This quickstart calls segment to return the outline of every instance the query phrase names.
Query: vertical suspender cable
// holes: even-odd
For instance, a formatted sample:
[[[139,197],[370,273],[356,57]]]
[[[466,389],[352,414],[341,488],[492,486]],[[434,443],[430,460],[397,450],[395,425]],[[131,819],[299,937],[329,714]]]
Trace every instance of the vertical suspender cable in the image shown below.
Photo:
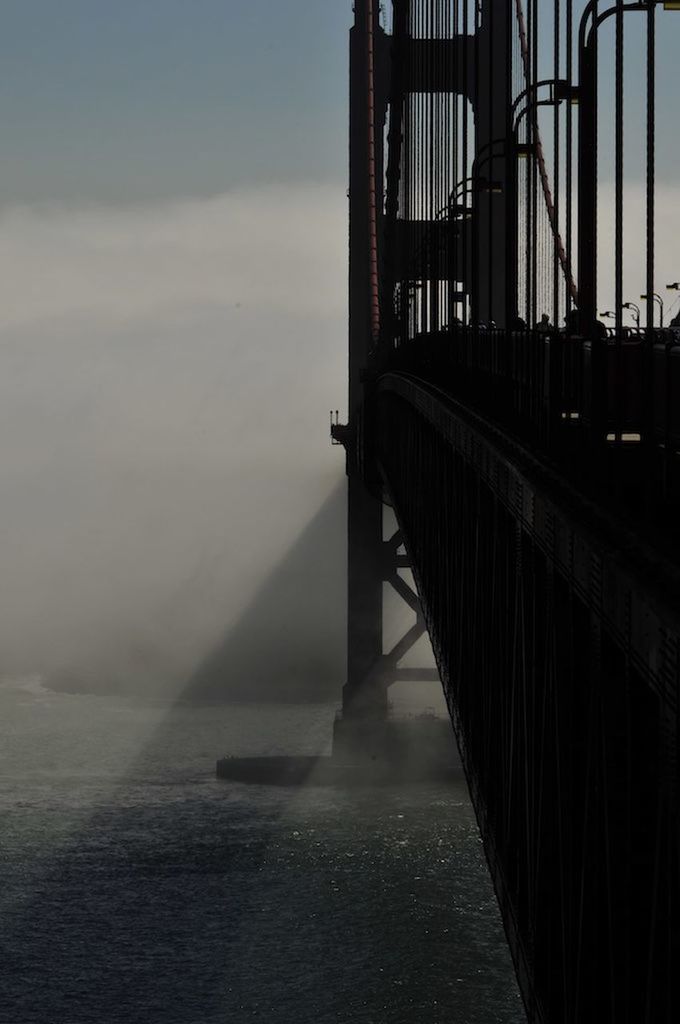
[[[380,330],[379,285],[377,232],[378,213],[377,208],[376,154],[375,133],[376,110],[375,87],[375,0],[367,0],[366,14],[367,22],[366,30],[367,46],[368,162],[369,273],[370,305],[370,326],[373,345],[377,344]]]
[[[615,91],[615,303],[616,325],[616,384],[614,401],[615,409],[615,420],[614,431],[616,440],[620,440],[623,431],[622,412],[622,390],[623,386],[622,359],[623,274],[623,181],[624,139],[623,135],[624,97],[624,0],[617,0],[616,22]]]
[[[655,20],[655,2],[649,0],[647,16],[647,169],[646,192],[647,216],[647,255],[646,278],[647,304],[647,325],[650,335],[653,328],[654,304],[653,299],[655,271],[655,108],[656,104],[655,59],[656,55]]]
[[[495,178],[494,152],[496,144],[494,136],[494,120],[493,116],[495,55],[494,50],[494,6],[492,3],[488,9],[489,23],[487,27],[488,47],[488,116],[490,147],[488,154],[488,190],[486,194],[486,199],[488,222],[487,243],[487,275],[488,285],[487,302],[489,327],[493,322],[493,235],[495,203],[493,188],[493,182]]]
[[[425,221],[425,213],[426,151],[426,139],[425,135],[427,94],[421,89],[419,96],[418,123],[418,168],[417,172],[418,192],[418,218],[420,222]],[[420,334],[426,329],[427,299],[426,277],[422,274],[425,268],[421,265],[421,276],[419,286],[419,307],[418,330]],[[421,42],[425,39],[425,6],[426,0],[420,0],[419,9],[419,17],[418,37]],[[421,63],[421,80],[426,77],[427,65],[425,51],[421,49],[423,56]]]
[[[553,295],[553,325],[555,329],[559,324],[560,298],[560,274],[559,245],[558,241],[559,233],[560,198],[560,155],[561,127],[560,108],[559,103],[555,102],[554,109],[554,138],[553,161],[553,177],[555,220],[558,229],[557,233],[553,232],[553,279],[552,283]],[[560,0],[555,0],[554,7],[554,37],[553,76],[556,81],[560,79],[561,63],[561,5]]]
[[[439,193],[440,157],[439,146],[440,130],[439,117],[440,113],[439,96],[437,82],[441,73],[440,54],[436,41],[439,33],[439,4],[438,0],[431,15],[429,36],[435,40],[435,48],[433,56],[433,72],[435,83],[430,94],[430,131],[432,155],[430,175],[431,185],[429,201],[429,221],[433,222],[437,219]],[[430,244],[431,258],[431,320],[430,329],[436,332],[439,327],[439,236],[433,233],[433,239]]]
[[[537,259],[538,225],[537,164],[536,160],[531,160],[531,192],[533,235],[532,272],[532,303],[530,324],[535,326],[538,314],[537,301]],[[532,31],[531,54],[531,88],[535,91],[538,78],[539,20],[538,0],[532,0]],[[532,144],[537,156],[539,147],[539,130],[537,100],[534,95],[530,119]]]
[[[416,188],[417,184],[417,106],[419,98],[418,93],[412,90],[409,92],[410,126],[408,144],[410,165],[409,188],[409,220],[414,223],[417,218]],[[413,259],[414,249],[413,235],[409,240],[409,276],[407,298],[409,313],[409,341],[417,332],[416,321],[416,298],[417,288],[416,265]],[[418,6],[415,2],[410,5],[411,40],[417,39]],[[412,45],[411,50],[414,79],[420,74],[420,65],[421,57],[419,51]]]
[[[460,177],[460,133],[462,126],[460,115],[461,101],[465,101],[456,90],[451,98],[452,136],[451,165],[447,186],[447,202]],[[460,227],[450,228],[448,233],[449,245],[449,324],[453,325],[454,317],[460,317],[458,304],[454,300],[454,292],[458,291],[458,283],[462,275],[458,257],[461,242]],[[458,38],[461,28],[460,15],[461,11],[460,0],[454,1],[452,33],[454,39]],[[449,76],[454,76],[454,69],[451,58],[447,70]],[[461,68],[455,67],[456,81],[459,84]],[[453,213],[454,220],[458,220],[458,210]]]
[[[647,358],[646,362],[647,376],[643,408],[647,410],[643,430],[645,440],[651,438],[653,393],[651,368],[653,355],[654,300],[655,282],[655,166],[656,162],[655,145],[656,79],[655,63],[656,57],[656,36],[655,3],[649,0],[647,15],[647,122],[646,227],[646,282],[647,304]]]
[[[477,178],[479,171],[477,163],[479,140],[475,132],[473,155],[473,173],[474,179],[471,183],[473,215],[471,222],[472,228],[472,273],[473,319],[478,326],[480,320],[479,254],[480,242],[479,203],[479,185]],[[474,44],[473,67],[474,76],[473,101],[475,116],[479,117],[480,34],[480,10],[479,3],[475,0],[474,7]]]
[[[526,160],[525,197],[525,293],[526,303],[525,316],[527,327],[532,327],[532,260],[531,255],[533,246],[532,233],[532,209],[531,194],[533,157],[533,153]],[[524,60],[525,87],[527,91],[527,102],[531,102],[531,69],[530,50],[532,43],[533,9],[531,0],[529,0],[528,20],[525,24],[523,10],[521,14],[520,34],[524,34],[523,54]],[[528,152],[531,153],[532,140],[531,135],[531,118],[527,117],[525,123],[525,142]],[[519,5],[521,11],[521,0],[517,0]]]
[[[407,89],[405,95],[405,109],[407,114],[404,138],[404,150],[406,159],[407,175],[405,186],[405,216],[409,225],[414,220],[413,203],[413,134],[414,104],[415,98],[411,89]],[[407,244],[408,261],[405,265],[406,278],[403,284],[402,304],[404,311],[403,320],[404,324],[405,340],[409,340],[412,335],[412,290],[413,286],[412,275],[411,255],[412,245],[409,237]],[[415,63],[414,48],[410,45],[414,34],[414,14],[413,7],[409,3],[407,17],[408,23],[407,46],[409,69],[409,77],[413,79],[415,71]]]
[[[534,121],[534,139],[535,153],[533,157],[538,164],[540,180],[546,207],[552,230],[557,238],[559,260],[565,277],[570,298],[574,303],[578,303],[578,291],[571,267],[570,248],[565,252],[556,218],[555,207],[546,166],[542,142],[537,117]],[[531,68],[533,60],[531,45],[528,38],[531,33],[528,29],[524,11],[523,0],[515,0],[523,64],[525,71],[525,82],[528,87],[531,80]],[[569,53],[571,53],[571,6],[572,0],[568,0],[569,20]],[[533,0],[529,0],[528,9],[530,15],[537,12],[537,4],[534,12],[532,5]]]
[[[425,99],[425,111],[426,153],[424,186],[426,198],[426,204],[424,212],[426,223],[430,223],[433,216],[434,175],[434,152],[435,148],[434,125],[434,96],[431,86],[431,77],[436,70],[436,57],[433,61],[433,52],[430,50],[428,58]],[[427,307],[427,314],[425,326],[425,332],[434,331],[434,284],[432,268],[432,240],[428,238],[425,245],[426,253]],[[433,4],[431,0],[426,7],[424,33],[425,39],[429,41],[433,38]]]
[[[566,75],[568,86],[568,94],[566,121],[566,179],[565,183],[566,203],[565,215],[566,219],[566,251],[568,262],[566,280],[565,315],[570,313],[573,296],[570,284],[573,279],[572,246],[573,242],[573,200],[572,196],[573,184],[573,106],[571,98],[573,86],[573,0],[566,0]]]
[[[535,323],[535,277],[534,273],[535,257],[535,233],[533,194],[534,186],[534,151],[535,143],[533,110],[526,119],[526,142],[530,148],[531,156],[527,163],[527,215],[526,261],[527,271],[527,325],[530,329]],[[533,86],[532,75],[533,63],[531,57],[533,52],[534,20],[534,7],[533,0],[529,0],[526,38],[527,44],[526,77],[528,93],[528,102],[532,104],[531,90]]]
[[[465,181],[469,176],[469,147],[468,138],[470,113],[468,100],[470,80],[469,57],[469,46],[465,45],[463,56],[463,74],[465,93],[462,101],[463,115],[462,164],[460,171],[460,181]],[[463,310],[463,320],[466,325],[470,322],[471,275],[473,271],[472,264],[472,248],[471,244],[472,222],[466,217],[463,225],[464,235],[463,271],[468,299]],[[463,0],[463,32],[467,37],[469,33],[469,0]],[[467,209],[468,201],[465,192],[461,198],[461,204]]]

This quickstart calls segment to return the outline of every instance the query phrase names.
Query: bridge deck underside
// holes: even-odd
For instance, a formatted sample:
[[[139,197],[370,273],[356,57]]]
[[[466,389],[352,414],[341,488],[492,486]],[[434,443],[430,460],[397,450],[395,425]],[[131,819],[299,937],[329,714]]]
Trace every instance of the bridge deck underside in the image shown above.
[[[470,786],[530,1019],[571,1022],[592,1020],[634,1024],[678,1019],[678,841],[677,837],[678,621],[675,610],[647,597],[618,546],[615,526],[606,545],[576,501],[567,514],[553,497],[548,479],[530,473],[478,422],[415,379],[393,373],[380,380],[370,406],[374,419],[375,454],[407,544]]]

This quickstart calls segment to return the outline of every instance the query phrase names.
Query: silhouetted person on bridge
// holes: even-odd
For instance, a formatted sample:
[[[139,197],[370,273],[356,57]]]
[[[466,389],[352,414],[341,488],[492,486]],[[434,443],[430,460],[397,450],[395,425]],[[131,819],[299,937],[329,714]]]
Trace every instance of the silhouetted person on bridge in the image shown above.
[[[564,318],[564,327],[561,329],[563,333],[574,336],[580,334],[579,312],[577,309],[573,309],[568,312]]]
[[[541,320],[536,324],[535,328],[536,332],[541,333],[549,333],[552,329],[552,325],[548,314],[544,313],[541,317]]]

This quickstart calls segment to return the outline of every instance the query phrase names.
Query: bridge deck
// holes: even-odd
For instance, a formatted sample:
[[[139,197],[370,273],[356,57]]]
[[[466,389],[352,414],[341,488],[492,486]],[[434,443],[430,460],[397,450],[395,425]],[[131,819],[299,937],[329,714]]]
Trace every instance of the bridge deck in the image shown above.
[[[423,378],[401,372],[380,374],[369,402],[375,413],[375,456],[407,544],[524,993],[535,1020],[643,1020],[649,1000],[655,1020],[671,1020],[679,995],[671,967],[680,951],[673,923],[678,921],[678,697],[680,662],[680,573],[653,544],[559,473],[548,461]]]

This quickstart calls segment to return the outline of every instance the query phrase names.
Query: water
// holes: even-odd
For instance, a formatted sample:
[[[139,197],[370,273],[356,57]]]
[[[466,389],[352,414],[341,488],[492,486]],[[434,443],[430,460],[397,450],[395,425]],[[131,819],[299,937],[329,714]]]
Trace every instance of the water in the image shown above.
[[[274,1024],[519,1024],[524,1020],[471,809],[463,784],[375,790],[285,789],[240,786],[214,781],[214,760],[219,753],[314,753],[328,749],[333,707],[198,707],[120,698],[52,694],[34,680],[0,683],[0,717],[4,738],[0,759],[1,866],[0,1019],[4,1024],[236,1024],[260,1020]]]

